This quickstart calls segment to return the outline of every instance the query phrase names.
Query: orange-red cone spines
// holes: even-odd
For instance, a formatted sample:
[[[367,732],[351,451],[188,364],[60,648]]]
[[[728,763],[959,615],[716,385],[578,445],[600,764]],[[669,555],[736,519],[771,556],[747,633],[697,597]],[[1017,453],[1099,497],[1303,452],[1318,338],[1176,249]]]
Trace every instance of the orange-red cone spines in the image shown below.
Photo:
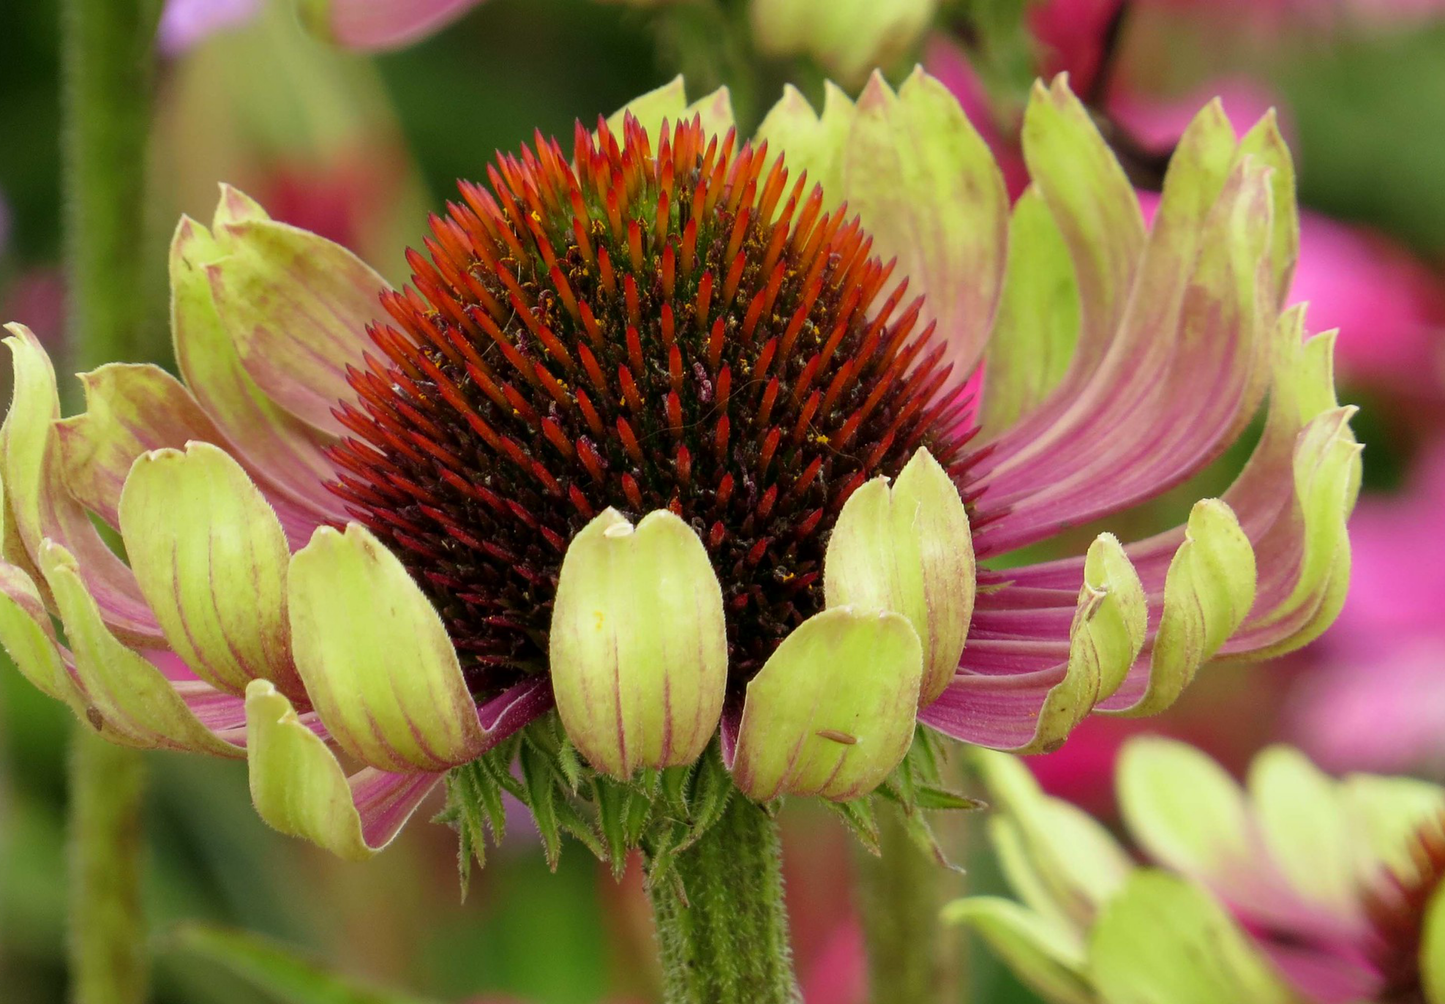
[[[349,374],[361,407],[342,404],[336,415],[354,435],[331,450],[340,472],[332,487],[353,514],[399,553],[442,613],[477,693],[489,693],[547,666],[546,640],[557,576],[568,541],[609,505],[636,519],[652,509],[669,508],[695,529],[722,584],[728,623],[731,687],[735,694],[793,628],[824,607],[820,573],[827,534],[849,494],[876,474],[895,475],[919,446],[926,446],[960,486],[965,480],[972,426],[967,401],[944,393],[943,347],[918,326],[921,298],[908,303],[906,281],[887,292],[892,266],[870,256],[871,240],[844,208],[822,213],[823,194],[766,150],[705,133],[698,119],[662,129],[655,143],[629,115],[619,139],[601,122],[595,134],[577,124],[572,161],[546,137],[487,168],[489,186],[461,183],[462,201],[432,220],[425,254],[409,252],[414,285],[384,298],[393,323],[370,330],[378,352]]]

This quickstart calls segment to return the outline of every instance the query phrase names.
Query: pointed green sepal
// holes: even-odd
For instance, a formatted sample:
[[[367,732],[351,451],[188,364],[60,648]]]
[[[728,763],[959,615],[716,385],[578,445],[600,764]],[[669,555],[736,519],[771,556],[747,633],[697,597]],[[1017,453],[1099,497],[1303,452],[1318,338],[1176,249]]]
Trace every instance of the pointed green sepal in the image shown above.
[[[753,800],[766,801],[783,794],[816,795],[843,802],[866,794],[882,782],[904,757],[912,740],[922,671],[922,647],[909,621],[900,614],[835,607],[806,620],[781,644],[749,684],[732,766],[734,783]]]
[[[292,557],[288,577],[289,622],[296,665],[314,707],[338,744],[366,764],[391,771],[439,771],[468,761],[485,749],[486,737],[450,639],[441,618],[398,559],[367,529],[351,522],[342,533],[329,527],[318,528],[308,545]]]
[[[966,510],[954,482],[926,449],[920,448],[905,466],[891,489],[886,478],[875,478],[857,489],[843,506],[828,544],[825,561],[825,590],[828,607],[849,606],[859,610],[889,610],[907,617],[924,648],[920,706],[930,704],[952,680],[964,647],[974,603],[976,587],[974,555]]]
[[[559,714],[571,741],[596,769],[626,780],[640,767],[657,768],[692,763],[700,756],[718,727],[726,684],[728,651],[721,589],[702,542],[688,525],[666,509],[649,513],[635,527],[610,507],[590,522],[569,544],[559,575],[549,637],[551,679]]]

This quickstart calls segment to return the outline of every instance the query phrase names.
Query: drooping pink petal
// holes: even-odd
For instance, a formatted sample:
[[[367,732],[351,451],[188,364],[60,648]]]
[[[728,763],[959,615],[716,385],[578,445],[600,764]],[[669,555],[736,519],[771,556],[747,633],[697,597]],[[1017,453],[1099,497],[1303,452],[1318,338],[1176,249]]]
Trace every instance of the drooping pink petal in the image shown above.
[[[442,779],[442,774],[412,774],[390,773],[371,768],[366,768],[347,779],[361,820],[363,838],[369,846],[381,847],[390,841]]]
[[[1122,328],[1091,376],[1075,389],[1066,381],[1053,400],[1002,437],[979,482],[986,492],[979,505],[981,523],[992,512],[1006,513],[980,542],[980,553],[1000,553],[1049,536],[1062,527],[1107,515],[1179,483],[1218,455],[1252,414],[1264,392],[1263,351],[1270,333],[1269,295],[1259,270],[1266,247],[1269,195],[1265,177],[1240,166],[1206,217],[1187,219],[1183,205],[1157,219]],[[1167,291],[1182,286],[1182,296]]]
[[[462,16],[483,0],[303,0],[303,15],[315,31],[349,48],[371,51],[399,48],[434,33]]]

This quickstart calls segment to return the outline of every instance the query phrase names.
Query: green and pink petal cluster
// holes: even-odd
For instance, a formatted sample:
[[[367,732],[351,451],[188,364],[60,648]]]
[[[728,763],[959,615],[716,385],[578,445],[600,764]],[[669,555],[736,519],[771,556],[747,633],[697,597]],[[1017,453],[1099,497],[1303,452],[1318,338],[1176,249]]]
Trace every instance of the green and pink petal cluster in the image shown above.
[[[12,327],[17,390],[0,442],[5,503],[0,640],[34,683],[117,743],[248,757],[255,804],[272,825],[358,858],[384,843],[444,775],[546,715],[599,776],[648,786],[715,746],[734,786],[758,802],[793,793],[851,801],[888,782],[921,725],[974,745],[1025,752],[1054,749],[1091,710],[1146,715],[1168,706],[1208,658],[1268,656],[1310,641],[1335,617],[1349,572],[1345,523],[1359,480],[1358,449],[1332,388],[1329,336],[1305,339],[1303,309],[1284,304],[1297,244],[1292,165],[1271,117],[1238,138],[1216,104],[1201,112],[1181,143],[1150,229],[1120,167],[1063,80],[1035,89],[1023,135],[1033,186],[1011,211],[997,165],[947,89],[919,70],[895,92],[875,75],[855,102],[831,86],[821,114],[790,89],[750,142],[738,137],[725,89],[688,105],[680,79],[561,144],[546,137],[492,165],[431,223],[409,286],[394,290],[346,249],[270,219],[257,203],[226,187],[210,226],[183,219],[170,253],[176,379],[157,367],[114,364],[85,375],[86,411],[62,420],[52,365],[28,331]],[[1185,527],[1127,545],[1105,531],[1077,557],[1001,570],[1006,554],[1150,500],[1215,460],[1265,406],[1264,436],[1225,496],[1197,503]],[[120,533],[125,560],[98,535],[92,517]],[[552,750],[576,787],[569,749]]]
[[[1243,788],[1209,757],[1180,742],[1141,736],[1124,747],[1117,769],[1117,788],[1126,828],[1150,862],[1140,866],[1098,822],[1065,801],[1044,795],[1023,764],[1003,754],[980,753],[977,760],[998,812],[989,820],[991,840],[1019,901],[990,897],[962,899],[947,908],[950,918],[971,925],[1010,966],[1048,1000],[1068,1004],[1120,1004],[1142,1000],[1163,1004],[1224,1000],[1246,1004],[1346,1004],[1445,1001],[1445,789],[1419,780],[1361,774],[1331,779],[1293,748],[1274,746],[1255,757]]]

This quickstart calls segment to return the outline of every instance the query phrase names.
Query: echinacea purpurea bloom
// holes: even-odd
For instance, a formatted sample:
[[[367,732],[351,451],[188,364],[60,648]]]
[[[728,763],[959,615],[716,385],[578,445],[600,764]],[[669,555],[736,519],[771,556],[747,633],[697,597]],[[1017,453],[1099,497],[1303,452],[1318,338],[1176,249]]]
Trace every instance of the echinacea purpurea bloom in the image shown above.
[[[1433,1004],[1445,1001],[1445,789],[1417,779],[1366,774],[1329,778],[1292,747],[1273,746],[1254,758],[1244,789],[1210,758],[1184,743],[1142,736],[1128,742],[1118,761],[1116,783],[1125,826],[1153,866],[1137,865],[1098,822],[1067,802],[1044,795],[1023,765],[1003,754],[977,754],[997,811],[989,830],[1006,875],[1022,902],[990,897],[963,899],[948,908],[953,917],[971,924],[1016,971],[1048,1000],[1063,1004],[1224,1000],[1246,1004]]]
[[[0,442],[6,501],[0,640],[34,683],[114,742],[248,757],[254,802],[272,825],[357,858],[386,842],[445,773],[558,706],[568,736],[598,771],[616,774],[689,762],[720,732],[722,757],[744,794],[859,797],[887,778],[920,724],[968,743],[1026,752],[1053,749],[1090,710],[1147,715],[1169,705],[1206,658],[1269,655],[1314,638],[1337,613],[1349,572],[1344,523],[1358,483],[1358,448],[1332,392],[1329,336],[1303,341],[1303,309],[1283,309],[1297,243],[1292,166],[1270,117],[1238,139],[1217,104],[1203,110],[1181,142],[1151,230],[1120,167],[1063,80],[1035,90],[1023,136],[1034,185],[1012,212],[996,164],[948,91],[919,70],[896,93],[875,76],[855,103],[832,87],[821,116],[790,90],[750,143],[738,144],[725,90],[688,107],[678,80],[574,138],[571,156],[547,138],[495,162],[433,225],[409,287],[396,292],[344,248],[271,220],[256,202],[225,188],[210,229],[184,218],[172,244],[173,331],[180,381],[153,366],[111,364],[85,376],[87,412],[60,421],[53,367],[25,328],[12,326],[17,390]],[[1127,546],[1105,532],[1080,557],[999,571],[973,566],[1153,497],[1216,458],[1269,394],[1263,437],[1231,490],[1195,506],[1186,526]],[[101,542],[89,514],[120,531],[129,565]],[[332,747],[363,766],[347,779]]]

